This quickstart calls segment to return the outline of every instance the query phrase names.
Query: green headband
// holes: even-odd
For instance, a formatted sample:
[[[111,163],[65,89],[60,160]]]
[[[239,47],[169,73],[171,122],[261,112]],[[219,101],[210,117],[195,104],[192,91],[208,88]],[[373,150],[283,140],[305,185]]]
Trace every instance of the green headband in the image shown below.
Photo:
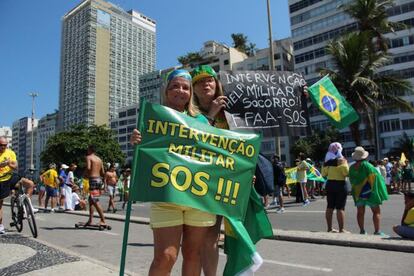
[[[209,77],[213,77],[216,79],[217,79],[217,75],[213,68],[211,66],[205,65],[198,65],[191,73],[192,79],[192,83],[194,84],[198,81],[204,78]]]

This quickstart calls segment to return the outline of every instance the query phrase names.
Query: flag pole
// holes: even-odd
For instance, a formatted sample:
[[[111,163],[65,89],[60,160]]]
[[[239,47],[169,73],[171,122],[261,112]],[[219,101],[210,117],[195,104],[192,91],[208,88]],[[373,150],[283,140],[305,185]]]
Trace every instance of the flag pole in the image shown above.
[[[122,251],[120,268],[119,275],[122,276],[124,275],[125,266],[127,247],[129,230],[130,218],[131,213],[132,201],[128,199],[127,206],[125,221],[124,230],[123,240]]]

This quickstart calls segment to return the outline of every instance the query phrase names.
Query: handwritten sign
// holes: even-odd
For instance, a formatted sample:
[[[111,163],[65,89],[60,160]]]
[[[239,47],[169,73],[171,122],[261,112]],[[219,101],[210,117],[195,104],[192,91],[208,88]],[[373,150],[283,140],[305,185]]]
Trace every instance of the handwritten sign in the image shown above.
[[[299,74],[293,72],[269,71],[220,71],[220,77],[225,93],[228,98],[226,109],[226,117],[231,129],[271,129],[272,132],[282,136],[287,135],[299,135],[308,125],[308,119],[306,105],[306,101],[303,94],[303,87],[306,83],[303,77]]]

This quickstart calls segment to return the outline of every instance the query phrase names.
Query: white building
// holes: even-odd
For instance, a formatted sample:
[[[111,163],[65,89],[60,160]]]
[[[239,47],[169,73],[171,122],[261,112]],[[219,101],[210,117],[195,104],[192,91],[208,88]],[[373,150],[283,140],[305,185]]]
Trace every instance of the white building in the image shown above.
[[[24,117],[14,122],[12,128],[12,148],[16,155],[18,163],[18,172],[23,175],[30,169],[30,163],[31,162],[27,163],[28,148],[29,150],[31,145],[31,139],[29,142],[27,138],[27,133],[38,126],[38,120],[36,119],[33,120],[33,128],[32,127],[32,119],[28,117]]]
[[[200,51],[198,52],[201,58],[200,60],[192,62],[185,67],[193,68],[199,65],[203,65],[208,64],[217,72],[221,70],[233,70],[233,64],[240,62],[246,59],[247,55],[234,48],[211,40],[212,41],[206,41]]]
[[[309,85],[319,80],[318,69],[332,67],[331,57],[327,54],[325,47],[329,40],[333,39],[344,33],[356,30],[357,26],[353,19],[338,8],[339,5],[348,3],[353,0],[289,0],[289,7],[295,62],[295,71],[301,72],[305,77]],[[414,115],[396,109],[388,110],[383,109],[379,115],[379,137],[380,157],[382,157],[393,147],[396,140],[401,137],[404,130],[410,136],[414,136]],[[411,30],[404,30],[386,36],[390,39],[389,52],[393,54],[394,63],[382,69],[388,72],[396,73],[414,83],[414,36]],[[407,0],[395,0],[396,6],[387,11],[390,21],[402,22],[409,26],[414,25],[414,2]],[[311,128],[322,130],[330,125],[326,117],[318,112],[314,106],[311,110]],[[349,128],[341,130],[345,156],[349,157],[353,151],[355,144],[352,139]],[[375,145],[368,141],[366,130],[361,129],[362,144],[373,156],[376,152]],[[413,104],[414,96],[404,97]]]
[[[40,159],[41,153],[45,150],[48,139],[52,136],[56,134],[57,121],[57,117],[58,113],[56,112],[54,113],[45,115],[45,116],[40,119],[38,125],[36,133],[36,138],[37,137],[35,150],[36,154],[36,159],[35,161],[37,173],[39,173],[42,168],[44,168],[48,164],[43,164],[43,167],[42,165]]]
[[[59,104],[59,129],[67,130],[69,126],[78,124],[93,125],[108,125],[111,118],[116,117],[119,109],[133,103],[138,103],[139,75],[154,71],[155,67],[156,45],[156,22],[150,18],[133,10],[127,12],[115,5],[101,0],[85,0],[70,11],[63,17],[61,51],[61,70]]]
[[[137,128],[138,117],[139,109],[139,104],[135,104],[119,109],[118,117],[111,120],[110,127],[114,132],[120,146],[121,150],[127,157],[126,162],[127,164],[131,164],[133,156],[133,151],[134,147],[129,142],[130,135],[132,134],[133,129]]]
[[[12,137],[12,129],[10,127],[6,126],[2,126],[1,128],[0,126],[0,137],[5,137],[7,141],[8,145],[8,147],[11,147]]]

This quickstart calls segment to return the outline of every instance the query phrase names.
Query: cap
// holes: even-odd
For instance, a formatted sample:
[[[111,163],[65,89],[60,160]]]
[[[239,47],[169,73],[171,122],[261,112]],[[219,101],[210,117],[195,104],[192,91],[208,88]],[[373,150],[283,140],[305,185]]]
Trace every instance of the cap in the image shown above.
[[[68,165],[64,164],[63,165],[62,163],[61,168],[66,169],[70,168],[69,167]]]
[[[211,66],[207,65],[198,65],[191,73],[192,79],[192,83],[194,84],[198,81],[204,78],[209,77],[215,77],[213,78],[217,79],[217,74]]]

